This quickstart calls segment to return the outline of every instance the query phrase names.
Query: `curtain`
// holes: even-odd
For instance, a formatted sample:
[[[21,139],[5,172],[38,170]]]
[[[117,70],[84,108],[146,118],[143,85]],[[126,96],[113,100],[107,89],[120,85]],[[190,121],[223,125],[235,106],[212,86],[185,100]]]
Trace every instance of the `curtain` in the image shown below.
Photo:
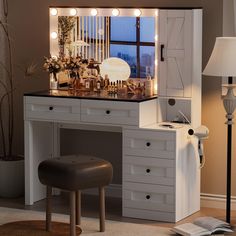
[[[82,57],[87,58],[93,58],[97,61],[101,62],[105,59],[109,57],[109,17],[97,16],[79,16],[76,21],[75,26],[71,33],[72,33],[71,38],[72,43],[77,41],[78,42],[84,43],[89,45],[75,46],[74,51],[74,56],[78,55],[82,55]]]

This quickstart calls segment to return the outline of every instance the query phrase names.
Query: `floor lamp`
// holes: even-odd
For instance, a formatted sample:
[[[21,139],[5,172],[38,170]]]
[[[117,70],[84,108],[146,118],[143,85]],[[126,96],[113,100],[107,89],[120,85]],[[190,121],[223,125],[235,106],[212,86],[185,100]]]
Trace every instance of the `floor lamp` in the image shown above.
[[[213,51],[206,67],[203,73],[205,75],[227,77],[228,79],[228,84],[224,86],[227,88],[227,93],[224,97],[223,95],[222,98],[225,110],[227,114],[226,115],[227,120],[225,124],[227,124],[227,183],[226,206],[226,221],[230,224],[231,208],[231,170],[232,148],[232,127],[234,115],[233,115],[236,105],[236,99],[233,92],[234,85],[233,84],[233,77],[236,76],[236,37],[217,37]]]

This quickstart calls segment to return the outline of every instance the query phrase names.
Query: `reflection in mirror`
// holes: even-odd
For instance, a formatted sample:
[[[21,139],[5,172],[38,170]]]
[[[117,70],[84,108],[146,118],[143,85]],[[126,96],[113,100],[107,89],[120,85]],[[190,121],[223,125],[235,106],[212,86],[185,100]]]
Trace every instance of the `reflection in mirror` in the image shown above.
[[[100,67],[101,71],[101,76],[105,78],[105,77],[107,74],[111,82],[115,82],[118,80],[127,80],[130,76],[130,68],[127,62],[119,58],[114,57],[110,57],[110,58],[105,59],[102,63]]]
[[[107,17],[81,16],[77,17],[69,16],[58,16],[58,31],[59,35],[58,39],[59,49],[59,57],[72,56],[72,57],[79,56],[85,58],[94,58],[95,60],[100,62],[109,57],[109,18]]]
[[[56,36],[50,40],[50,51],[52,56],[56,56],[62,58],[72,57],[74,58],[79,57],[83,59],[93,59],[96,63],[100,64],[105,60],[111,57],[119,58],[125,61],[130,67],[130,78],[145,78],[149,77],[156,79],[157,75],[157,66],[155,62],[157,62],[157,9],[119,9],[99,8],[95,9],[85,8],[50,8],[50,34],[54,33]]]

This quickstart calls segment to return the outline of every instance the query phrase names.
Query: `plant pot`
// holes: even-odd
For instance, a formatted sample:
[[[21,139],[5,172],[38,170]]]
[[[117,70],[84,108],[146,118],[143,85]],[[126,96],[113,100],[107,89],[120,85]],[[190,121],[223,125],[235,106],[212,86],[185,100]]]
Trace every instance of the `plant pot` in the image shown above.
[[[22,196],[24,193],[24,159],[20,160],[12,161],[6,161],[0,160],[0,197],[10,198],[14,198]]]

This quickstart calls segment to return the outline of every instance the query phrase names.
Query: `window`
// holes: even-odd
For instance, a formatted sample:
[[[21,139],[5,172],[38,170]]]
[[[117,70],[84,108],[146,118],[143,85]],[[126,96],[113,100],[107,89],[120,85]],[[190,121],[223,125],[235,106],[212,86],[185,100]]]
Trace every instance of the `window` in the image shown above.
[[[126,61],[130,65],[131,69],[131,78],[144,78],[148,75],[154,77],[155,71],[155,17],[143,17],[139,18],[129,17],[110,17],[110,57],[118,57]]]

